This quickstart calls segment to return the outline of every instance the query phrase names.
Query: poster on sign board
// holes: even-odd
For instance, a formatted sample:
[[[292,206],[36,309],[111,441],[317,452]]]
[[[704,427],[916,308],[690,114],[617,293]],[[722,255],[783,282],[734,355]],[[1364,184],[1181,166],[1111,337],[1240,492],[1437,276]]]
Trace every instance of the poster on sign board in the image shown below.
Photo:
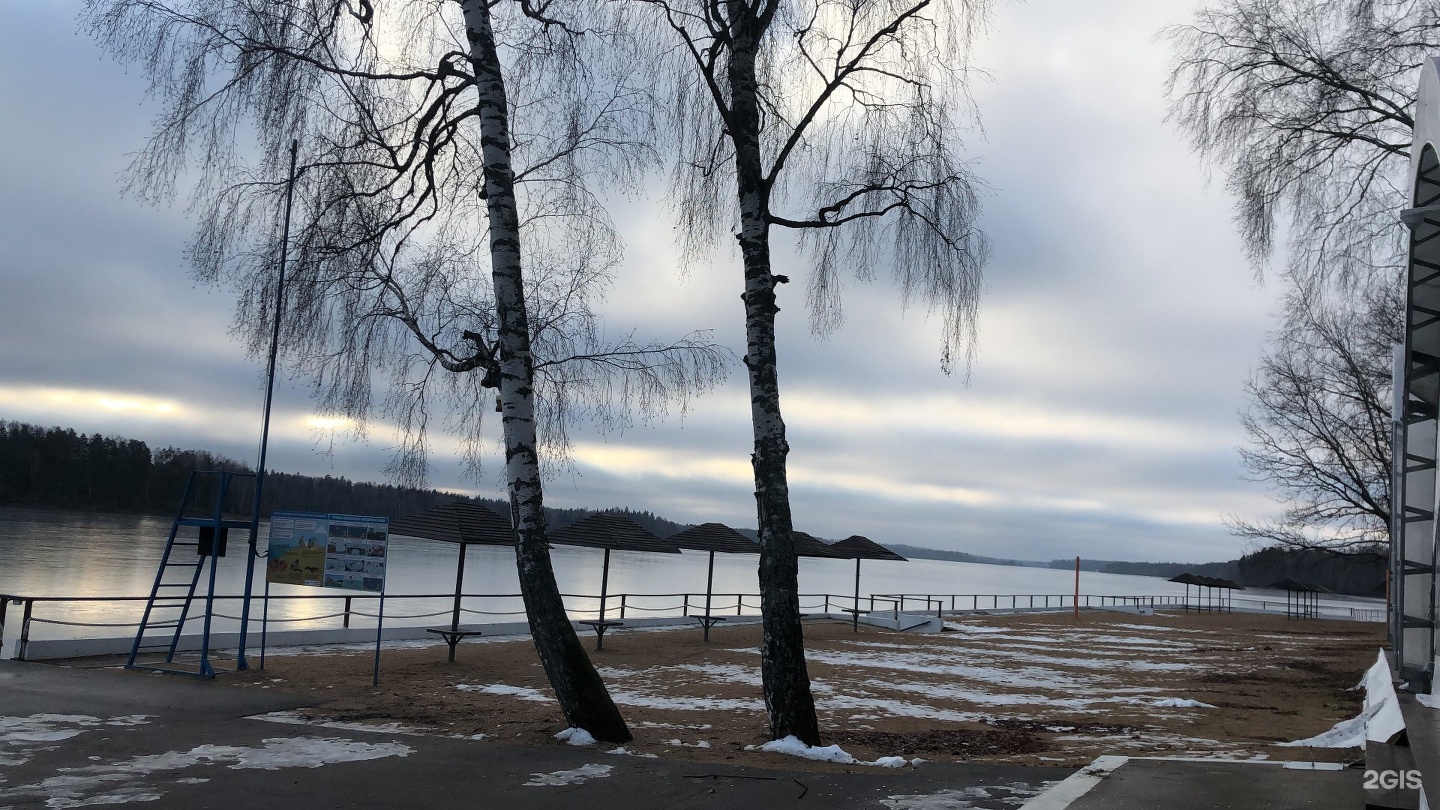
[[[267,579],[270,583],[313,586],[383,594],[388,550],[388,518],[324,513],[274,512],[270,519]]]

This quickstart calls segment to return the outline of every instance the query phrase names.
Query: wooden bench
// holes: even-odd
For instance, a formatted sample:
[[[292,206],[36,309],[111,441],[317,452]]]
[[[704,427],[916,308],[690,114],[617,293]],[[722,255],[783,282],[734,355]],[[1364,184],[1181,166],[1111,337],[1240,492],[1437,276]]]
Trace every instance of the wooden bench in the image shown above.
[[[576,623],[588,626],[595,631],[597,638],[596,650],[602,649],[603,637],[606,631],[613,627],[623,627],[625,622],[609,620],[598,620],[578,620]]]
[[[726,621],[728,617],[710,614],[693,614],[689,617],[696,619],[701,625],[703,629],[703,635],[704,641],[708,642],[710,630],[715,624]]]
[[[472,636],[480,636],[484,634],[478,627],[470,626],[457,626],[455,627],[437,627],[427,628],[425,632],[440,635],[445,641],[449,647],[448,661],[454,662],[456,649],[459,642],[465,638]]]
[[[849,608],[847,609],[841,609],[841,612],[851,614],[852,616],[852,632],[858,632],[858,618],[873,611],[866,609]]]

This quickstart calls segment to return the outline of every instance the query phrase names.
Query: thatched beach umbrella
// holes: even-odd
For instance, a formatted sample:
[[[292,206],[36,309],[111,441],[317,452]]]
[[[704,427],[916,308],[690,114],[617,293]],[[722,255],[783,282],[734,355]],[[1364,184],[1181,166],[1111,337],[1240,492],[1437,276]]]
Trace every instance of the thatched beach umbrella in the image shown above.
[[[1318,593],[1327,592],[1324,588],[1286,577],[1269,584],[1267,588],[1287,591],[1287,618],[1306,618],[1318,615]]]
[[[855,567],[854,612],[852,616],[852,630],[858,633],[858,622],[860,598],[860,568],[862,559],[879,559],[897,561],[908,561],[906,558],[863,536],[855,535],[828,546],[828,551],[833,555],[855,559]]]
[[[452,618],[450,630],[454,632],[458,630],[466,555],[468,545],[513,546],[515,542],[513,529],[509,521],[484,505],[468,502],[451,502],[396,520],[390,524],[390,534],[455,543],[459,548]]]
[[[715,620],[711,613],[713,586],[713,572],[716,553],[759,554],[759,545],[727,525],[717,523],[705,523],[679,532],[670,536],[667,541],[682,549],[708,551],[707,583],[703,618],[699,618],[704,629],[704,640],[708,642],[709,631]]]
[[[1167,581],[1186,585],[1186,600],[1185,607],[1188,611],[1189,586],[1194,584],[1197,588],[1197,612],[1201,609],[1199,588],[1206,588],[1205,596],[1213,607],[1215,599],[1214,591],[1219,590],[1231,591],[1238,590],[1244,590],[1244,587],[1233,581],[1225,579],[1193,574],[1187,572],[1171,578]],[[1222,598],[1221,604],[1226,604]]]
[[[594,513],[549,535],[550,544],[600,548],[604,550],[600,603],[599,620],[603,623],[608,592],[608,572],[611,550],[619,550],[670,553],[681,553],[675,545],[660,538],[629,519],[619,515],[603,513]]]
[[[833,545],[826,543],[803,531],[792,530],[792,539],[797,556],[833,559],[848,559],[848,556],[833,554]]]

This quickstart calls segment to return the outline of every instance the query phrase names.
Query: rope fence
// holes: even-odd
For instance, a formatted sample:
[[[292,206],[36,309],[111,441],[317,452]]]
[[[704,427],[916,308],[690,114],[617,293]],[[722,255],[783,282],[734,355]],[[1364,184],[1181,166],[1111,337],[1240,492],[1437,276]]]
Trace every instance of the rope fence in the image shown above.
[[[849,612],[883,614],[918,613],[935,616],[962,615],[968,612],[1073,609],[1076,597],[1069,594],[896,594],[871,593],[857,599],[851,594],[799,594],[803,613]],[[0,594],[0,639],[8,638],[6,616],[11,605],[21,606],[19,641],[22,651],[30,636],[32,624],[79,628],[138,628],[140,621],[86,620],[69,615],[78,609],[86,613],[134,611],[138,613],[148,596],[37,596]],[[705,593],[634,594],[563,594],[571,619],[587,619],[598,614],[602,602],[622,620],[631,614],[694,616],[707,605]],[[269,623],[315,623],[315,629],[328,629],[337,618],[348,629],[353,616],[375,619],[379,613],[360,608],[354,600],[379,600],[379,594],[330,594],[272,594]],[[1215,603],[1176,595],[1080,595],[1080,607],[1216,610]],[[444,600],[447,609],[404,614],[386,613],[385,620],[402,622],[457,615],[455,593],[387,594],[386,600]],[[760,614],[759,594],[726,593],[709,595],[710,616],[723,612],[737,616]],[[1386,620],[1385,606],[1360,602],[1354,607],[1332,604],[1320,606],[1318,618],[1374,622]],[[1283,614],[1287,604],[1281,599],[1236,598],[1224,601],[1224,610]],[[466,594],[459,595],[462,602],[489,602],[496,609],[511,606],[523,599],[521,594]],[[315,615],[284,615],[286,608],[302,607],[317,600],[343,600],[343,609]],[[524,608],[488,610],[460,605],[457,612],[477,616],[525,616]],[[204,620],[204,605],[192,607],[185,623]],[[238,623],[242,616],[216,611],[210,617]],[[242,595],[215,595],[214,602],[239,602]],[[252,627],[260,622],[251,614]],[[193,598],[203,603],[203,594]],[[50,615],[36,615],[38,609]]]

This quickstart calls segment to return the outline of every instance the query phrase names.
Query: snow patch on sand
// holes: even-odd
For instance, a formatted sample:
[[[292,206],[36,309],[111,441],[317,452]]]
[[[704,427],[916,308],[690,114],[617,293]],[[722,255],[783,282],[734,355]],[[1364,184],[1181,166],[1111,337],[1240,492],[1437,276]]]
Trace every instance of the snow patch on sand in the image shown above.
[[[623,746],[604,752],[608,754],[617,755],[633,756],[643,758],[658,758],[658,755],[650,753],[639,753],[630,751]]]
[[[500,684],[481,685],[477,684],[456,684],[454,688],[461,691],[474,691],[489,694],[513,696],[521,700],[537,702],[551,702],[551,697],[533,688]]]
[[[756,750],[775,753],[780,753],[816,761],[823,761],[841,764],[869,765],[893,768],[902,767],[910,763],[905,758],[896,756],[882,757],[873,762],[858,760],[837,745],[823,746],[808,746],[796,737],[792,735],[778,740],[773,740],[759,746],[747,745],[744,750]]]
[[[573,746],[587,746],[594,745],[597,741],[587,730],[576,727],[572,727],[561,731],[554,735],[555,739],[559,740]]]
[[[1170,708],[1217,708],[1213,705],[1192,699],[1178,698],[1166,698],[1152,701],[1133,701],[1138,702],[1142,705],[1150,705],[1155,707]]]
[[[757,699],[739,699],[710,696],[677,696],[655,695],[632,690],[611,688],[610,693],[615,704],[665,710],[690,711],[763,711],[763,703]]]
[[[1002,633],[1007,631],[1003,628],[992,627],[976,624],[951,622],[947,621],[942,624],[945,630],[955,631],[967,633],[979,634]]]

